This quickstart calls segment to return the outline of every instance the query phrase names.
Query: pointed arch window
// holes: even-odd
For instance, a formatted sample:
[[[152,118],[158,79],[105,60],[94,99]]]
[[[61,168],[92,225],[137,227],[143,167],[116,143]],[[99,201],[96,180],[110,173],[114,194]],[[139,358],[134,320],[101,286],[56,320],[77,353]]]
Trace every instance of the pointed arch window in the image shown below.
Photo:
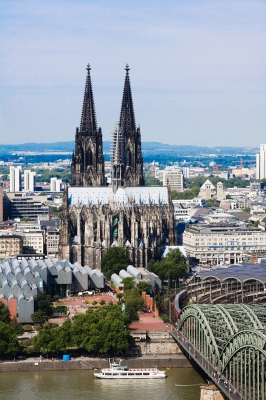
[[[89,148],[87,152],[87,166],[93,165],[93,154],[90,148]]]
[[[130,166],[131,164],[131,153],[129,149],[127,149],[126,152],[126,166]]]

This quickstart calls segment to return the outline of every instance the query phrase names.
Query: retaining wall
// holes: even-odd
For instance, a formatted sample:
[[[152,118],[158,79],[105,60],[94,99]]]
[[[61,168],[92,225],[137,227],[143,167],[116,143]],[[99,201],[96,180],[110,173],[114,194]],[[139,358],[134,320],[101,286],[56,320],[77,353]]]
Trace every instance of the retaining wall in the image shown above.
[[[40,361],[39,359],[33,360],[6,362],[0,362],[0,372],[11,372],[44,371],[80,370],[98,369],[109,366],[108,359],[88,358],[85,357],[68,361],[58,360],[44,360]],[[143,358],[145,357],[130,359],[122,359],[122,365],[126,365],[131,368],[151,368],[156,366],[159,368],[181,368],[192,367],[188,360],[182,355],[170,357],[168,355],[163,358],[156,357],[152,358]]]

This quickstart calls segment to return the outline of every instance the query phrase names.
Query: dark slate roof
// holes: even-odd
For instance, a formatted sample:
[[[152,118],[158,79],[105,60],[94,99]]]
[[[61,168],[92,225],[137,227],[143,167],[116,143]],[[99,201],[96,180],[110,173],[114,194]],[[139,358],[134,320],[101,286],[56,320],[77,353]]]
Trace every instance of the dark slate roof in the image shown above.
[[[228,279],[235,279],[241,282],[244,282],[252,279],[257,280],[263,283],[266,283],[266,263],[247,263],[243,265],[232,265],[227,268],[217,268],[213,270],[199,271],[198,276],[203,280],[208,279],[212,277],[222,282]]]

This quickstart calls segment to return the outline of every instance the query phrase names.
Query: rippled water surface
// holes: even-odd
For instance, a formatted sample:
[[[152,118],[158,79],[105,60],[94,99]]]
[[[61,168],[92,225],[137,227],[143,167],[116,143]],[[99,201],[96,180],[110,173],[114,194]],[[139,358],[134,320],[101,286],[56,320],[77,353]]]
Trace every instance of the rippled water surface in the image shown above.
[[[102,380],[94,378],[93,371],[62,371],[22,372],[0,373],[0,399],[7,400],[73,400],[78,399],[101,400],[124,400],[128,399],[133,400],[155,400],[159,399],[164,400],[200,400],[200,386],[195,384],[200,384],[205,383],[203,379],[193,368],[176,368],[166,372],[168,376],[166,379],[146,380]],[[174,386],[179,385],[195,385],[193,386]]]

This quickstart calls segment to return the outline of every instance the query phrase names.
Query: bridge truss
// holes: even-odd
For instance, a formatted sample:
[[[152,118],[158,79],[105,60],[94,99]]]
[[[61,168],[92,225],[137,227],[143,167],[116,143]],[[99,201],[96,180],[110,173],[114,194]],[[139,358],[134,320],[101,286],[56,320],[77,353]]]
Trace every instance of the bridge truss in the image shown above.
[[[223,304],[219,305],[203,304],[194,304],[183,309],[179,323],[179,331],[189,345],[189,351],[192,347],[197,350],[194,354],[198,359],[201,355],[203,364],[206,359],[216,372],[215,376],[219,376],[224,381],[229,382],[227,388],[230,392],[237,391],[241,398],[247,400],[266,400],[266,385],[265,381],[266,367],[266,304],[255,304],[251,305],[237,304]],[[233,394],[229,393],[229,398],[234,398]],[[193,357],[193,352],[189,352]]]

